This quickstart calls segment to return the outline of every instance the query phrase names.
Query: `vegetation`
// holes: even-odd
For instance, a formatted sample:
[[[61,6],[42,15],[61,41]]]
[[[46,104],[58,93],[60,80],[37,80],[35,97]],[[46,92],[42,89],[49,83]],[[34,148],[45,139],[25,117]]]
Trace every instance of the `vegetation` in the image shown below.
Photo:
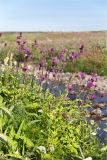
[[[92,104],[90,100],[95,98],[95,90],[98,77],[97,72],[101,75],[107,75],[107,66],[106,61],[107,57],[106,52],[106,48],[101,45],[99,47],[95,45],[89,49],[93,55],[89,54],[88,50],[86,51],[85,47],[82,43],[80,46],[73,48],[70,45],[61,47],[62,46],[57,47],[45,46],[45,48],[35,40],[33,43],[28,42],[23,38],[22,33],[19,33],[17,37],[17,43],[12,43],[15,39],[13,36],[11,40],[11,34],[6,34],[10,43],[5,43],[6,37],[3,38],[4,35],[0,34],[1,38],[0,61],[1,59],[0,76],[0,159],[7,160],[78,160],[84,160],[88,159],[97,160],[104,160],[107,155],[107,146],[98,139],[97,132],[98,125],[92,120],[88,122],[86,116],[87,107]],[[47,89],[43,91],[43,85],[49,82],[50,78],[48,77],[52,74],[53,81],[59,80],[57,76],[59,72],[77,72],[81,71],[85,71],[78,74],[80,80],[78,85],[82,92],[82,87],[89,94],[85,100],[80,100],[78,94],[74,101],[67,96],[73,93],[72,76],[70,78],[68,82],[65,82],[66,88],[64,93],[60,93],[60,96],[57,97]],[[84,86],[81,86],[81,82],[85,79],[87,73],[91,74]]]

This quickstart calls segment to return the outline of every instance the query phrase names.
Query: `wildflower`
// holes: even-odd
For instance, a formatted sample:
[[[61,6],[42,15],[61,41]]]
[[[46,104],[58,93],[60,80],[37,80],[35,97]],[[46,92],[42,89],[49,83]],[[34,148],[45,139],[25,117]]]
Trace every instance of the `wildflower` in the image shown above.
[[[82,72],[80,72],[80,75],[79,75],[81,79],[85,79],[86,75],[86,73]]]
[[[19,46],[21,42],[20,39],[16,39],[18,40],[16,41]]]
[[[57,65],[58,64],[58,60],[57,57],[51,57],[51,60],[53,65]]]
[[[72,91],[72,84],[69,83],[68,86],[68,90],[69,92]]]
[[[72,61],[73,60],[77,59],[78,55],[76,52],[71,52],[73,53],[70,53],[69,57]]]
[[[40,53],[44,53],[46,51],[44,49],[40,49]]]
[[[54,48],[51,48],[50,51],[53,52],[57,49]]]
[[[95,99],[96,98],[96,94],[95,93],[91,95],[90,98],[91,99]]]
[[[83,101],[78,101],[78,105],[81,106],[85,105],[85,102]]]
[[[24,52],[22,50],[22,48],[18,48],[18,52],[20,53]]]
[[[59,55],[60,60],[63,62],[65,61],[64,53],[60,52]]]
[[[80,49],[80,53],[82,53],[84,48],[84,45],[82,44],[79,49]]]
[[[28,56],[31,52],[29,48],[26,48],[25,51],[27,55],[28,53]]]
[[[41,68],[45,66],[45,61],[44,60],[40,60],[39,65],[40,69]]]
[[[22,69],[25,73],[28,69],[27,63],[26,65],[25,63]]]
[[[95,80],[95,83],[98,79],[98,75],[96,74],[92,74],[90,79],[93,83]]]
[[[97,86],[93,81],[89,80],[88,79],[86,86],[88,89],[92,88]]]
[[[105,97],[106,95],[106,93],[102,93],[104,92],[100,93],[101,98]]]

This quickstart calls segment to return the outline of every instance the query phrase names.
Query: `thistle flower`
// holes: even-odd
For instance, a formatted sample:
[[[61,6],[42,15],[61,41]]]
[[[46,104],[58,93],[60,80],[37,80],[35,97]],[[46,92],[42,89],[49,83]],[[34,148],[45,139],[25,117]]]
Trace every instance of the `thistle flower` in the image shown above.
[[[74,60],[78,58],[78,54],[76,52],[72,52],[71,54],[70,52],[69,58],[72,60]]]
[[[68,86],[68,91],[71,92],[72,90],[72,84],[69,83]]]
[[[19,47],[18,50],[19,53],[22,53],[23,52],[21,47]]]
[[[54,48],[51,48],[50,51],[53,52],[57,49]]]
[[[84,48],[84,45],[82,44],[79,49],[80,49],[80,53],[82,53]]]
[[[51,60],[53,65],[57,65],[58,64],[58,60],[57,57],[51,57]]]
[[[89,89],[91,88],[96,87],[96,85],[93,81],[89,80],[88,79],[86,87]]]
[[[90,79],[92,82],[96,82],[98,79],[98,75],[96,74],[92,74]]]
[[[16,41],[19,46],[21,42],[20,39],[16,39],[18,40]]]
[[[28,68],[27,64],[24,64],[24,67],[23,65],[22,69],[25,73],[28,69]]]
[[[45,66],[45,62],[42,58],[42,60],[40,60],[39,65],[40,69]]]
[[[86,73],[82,72],[80,72],[79,76],[81,79],[85,79],[86,77]]]
[[[100,93],[101,98],[105,97],[107,94],[102,92],[103,93]]]
[[[26,48],[25,50],[26,54],[30,54],[31,52],[29,48]]]
[[[65,62],[65,60],[64,53],[62,52],[60,52],[59,55],[60,60],[63,62]]]
[[[91,95],[90,98],[91,100],[96,98],[96,94],[95,93]]]
[[[45,51],[45,50],[41,48],[40,51],[40,53],[44,53]]]

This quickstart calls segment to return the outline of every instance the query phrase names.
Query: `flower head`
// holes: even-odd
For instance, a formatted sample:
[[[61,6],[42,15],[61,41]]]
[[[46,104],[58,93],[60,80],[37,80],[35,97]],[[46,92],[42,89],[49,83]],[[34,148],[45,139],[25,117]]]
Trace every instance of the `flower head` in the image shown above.
[[[96,82],[98,79],[98,75],[96,74],[92,74],[90,79],[92,82]]]
[[[65,61],[64,53],[62,52],[60,52],[59,55],[60,60],[63,62]]]
[[[80,75],[79,75],[81,79],[85,79],[86,75],[86,73],[82,72],[80,72]]]
[[[45,62],[42,58],[42,60],[40,60],[39,65],[40,69],[41,68],[45,66]]]
[[[91,95],[90,98],[92,100],[96,98],[96,94],[95,93]]]
[[[28,69],[27,63],[26,65],[25,63],[22,69],[25,73]]]
[[[89,80],[88,79],[86,87],[89,89],[91,88],[96,87],[96,85],[93,81]]]
[[[78,54],[76,52],[72,52],[71,54],[70,52],[69,58],[72,60],[74,60],[78,58]]]
[[[68,90],[69,92],[72,91],[72,84],[69,83],[68,86]]]
[[[51,57],[51,60],[53,65],[57,65],[58,64],[58,60],[57,57]]]
[[[82,44],[79,49],[80,49],[80,53],[82,53],[84,49],[84,45]]]

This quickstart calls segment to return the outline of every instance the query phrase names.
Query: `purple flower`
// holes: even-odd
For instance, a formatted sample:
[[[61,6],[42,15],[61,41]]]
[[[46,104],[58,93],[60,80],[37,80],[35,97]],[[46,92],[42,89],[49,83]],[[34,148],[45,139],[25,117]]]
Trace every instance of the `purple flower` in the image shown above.
[[[102,98],[106,96],[106,93],[101,92],[103,93],[100,94],[101,98]]]
[[[57,49],[54,48],[49,49],[52,51],[50,52],[53,52]]]
[[[34,57],[33,53],[32,55],[31,53],[30,58],[33,59]]]
[[[85,79],[86,75],[86,73],[82,72],[80,72],[80,75],[79,75],[81,79]]]
[[[40,53],[44,53],[46,51],[44,49],[40,49]]]
[[[27,63],[26,65],[25,63],[22,69],[25,73],[28,69]]]
[[[85,105],[85,102],[84,101],[80,101],[79,100],[78,105],[81,106]]]
[[[70,52],[69,58],[72,60],[74,60],[78,58],[78,54],[76,52],[72,52],[71,54]]]
[[[19,48],[18,51],[20,53],[22,53],[22,48]]]
[[[69,83],[68,86],[68,90],[69,92],[72,91],[72,84]]]
[[[64,53],[60,52],[59,55],[60,60],[63,62],[65,62],[65,60]]]
[[[40,60],[39,65],[40,69],[45,66],[45,62],[42,58],[42,60]]]
[[[90,98],[91,100],[96,98],[96,94],[95,93],[91,95]]]
[[[65,52],[63,53],[67,52],[67,49],[66,48],[62,48],[62,52]]]
[[[25,44],[26,42],[26,40],[23,40],[22,43]]]
[[[80,53],[82,53],[84,48],[84,45],[82,44],[79,49],[80,49]]]
[[[18,40],[16,41],[19,46],[21,42],[20,39],[16,39]]]
[[[97,86],[95,84],[93,81],[89,80],[88,79],[86,87],[89,89]]]
[[[51,60],[53,65],[57,65],[58,64],[58,60],[57,57],[51,57]]]
[[[31,52],[29,48],[26,48],[25,51],[27,55],[28,53],[28,56]]]
[[[96,74],[92,74],[90,79],[92,82],[96,82],[98,79],[98,75]]]

